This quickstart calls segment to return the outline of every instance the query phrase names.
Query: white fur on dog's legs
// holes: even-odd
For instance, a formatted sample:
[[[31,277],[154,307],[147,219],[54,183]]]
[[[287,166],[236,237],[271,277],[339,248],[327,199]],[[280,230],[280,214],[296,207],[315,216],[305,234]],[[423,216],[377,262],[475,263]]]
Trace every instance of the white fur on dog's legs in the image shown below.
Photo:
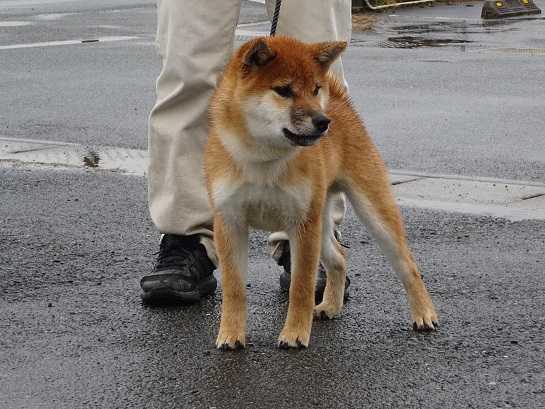
[[[334,223],[331,214],[331,210],[334,205],[333,199],[333,195],[329,193],[327,199],[326,207],[323,213],[323,224],[321,246],[321,260],[326,269],[327,279],[324,291],[322,302],[314,308],[314,315],[318,318],[324,318],[331,319],[338,315],[342,309],[344,301],[344,296],[346,276],[346,265],[344,255],[340,245],[334,235]]]
[[[316,273],[319,263],[322,222],[320,211],[311,211],[312,214],[306,222],[289,232],[292,268],[287,318],[278,340],[278,347],[283,348],[292,348],[307,347],[309,343],[313,318],[314,298],[316,279]]]
[[[245,347],[246,320],[247,316],[246,293],[245,280],[246,276],[248,255],[248,230],[239,226],[227,226],[219,215],[214,218],[214,238],[219,258],[223,295],[220,327],[216,342],[217,349],[236,349]]]
[[[358,216],[376,241],[383,252],[390,262],[404,285],[407,295],[414,328],[418,330],[433,330],[437,325],[438,317],[421,275],[410,251],[406,243],[405,234],[401,218],[393,196],[388,190],[384,190],[381,198],[371,196],[352,188],[347,194]],[[384,189],[390,189],[387,185]]]

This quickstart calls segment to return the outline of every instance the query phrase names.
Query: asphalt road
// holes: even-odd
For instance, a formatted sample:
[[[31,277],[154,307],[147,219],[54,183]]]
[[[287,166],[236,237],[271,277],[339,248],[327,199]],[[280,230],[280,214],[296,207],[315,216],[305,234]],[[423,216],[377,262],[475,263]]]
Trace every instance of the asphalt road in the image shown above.
[[[286,297],[278,291],[279,269],[264,251],[264,234],[252,236],[249,275],[249,349],[240,353],[223,353],[214,349],[221,292],[197,306],[165,309],[143,307],[139,299],[138,278],[151,268],[158,237],[147,216],[144,179],[138,177],[82,171],[1,168],[0,173],[2,235],[0,239],[0,294],[0,408],[186,408],[294,407],[491,408],[541,408],[545,402],[545,316],[545,284],[542,277],[545,263],[545,227],[543,222],[511,222],[426,211],[404,210],[410,241],[442,319],[438,333],[418,335],[411,330],[401,286],[377,249],[350,214],[343,231],[349,255],[353,294],[340,318],[330,322],[315,322],[309,350],[288,352],[276,349],[275,342],[286,312]]]
[[[147,215],[145,179],[114,172],[16,165],[0,162],[0,408],[311,408],[540,408],[545,407],[545,255],[545,222],[516,221],[404,208],[409,240],[441,317],[441,328],[434,334],[415,334],[411,329],[402,287],[379,251],[350,213],[342,231],[349,257],[352,296],[338,320],[315,323],[309,350],[281,351],[274,346],[286,313],[287,297],[278,290],[279,269],[266,253],[264,233],[255,233],[250,242],[249,301],[249,349],[239,353],[221,353],[213,348],[222,290],[196,306],[181,308],[146,308],[140,303],[138,279],[151,269],[159,238]],[[544,38],[543,20],[523,20],[497,27],[477,23],[469,7],[400,10],[396,16],[383,15],[372,33],[356,34],[345,63],[352,93],[388,163],[398,169],[545,181],[545,156],[542,51]],[[0,1],[0,136],[144,148],[147,113],[153,101],[153,82],[159,67],[153,46],[154,14],[153,1]],[[63,46],[1,49],[5,46],[40,42],[135,35],[133,40]],[[262,21],[263,9],[245,2],[241,22]],[[435,47],[429,41],[436,39],[474,42]],[[456,23],[438,16],[464,18]]]
[[[545,115],[545,71],[542,64],[545,36],[544,18],[540,17],[497,24],[481,23],[478,8],[461,5],[399,10],[394,16],[383,14],[373,31],[355,35],[345,59],[346,72],[352,96],[388,164],[395,169],[539,181],[545,181],[545,138],[543,132],[543,119]],[[2,85],[0,120],[0,135],[75,142],[92,145],[107,145],[146,148],[146,119],[154,99],[154,82],[159,69],[159,62],[153,43],[155,28],[155,10],[151,1],[120,2],[46,2],[39,6],[13,8],[14,1],[0,1],[0,16],[4,22],[21,22],[29,25],[0,27],[0,47],[27,43],[123,36],[135,36],[133,40],[49,47],[0,49]],[[245,1],[240,23],[264,20],[265,16],[263,6]],[[545,9],[545,0],[536,2]],[[64,9],[70,14],[58,14]]]

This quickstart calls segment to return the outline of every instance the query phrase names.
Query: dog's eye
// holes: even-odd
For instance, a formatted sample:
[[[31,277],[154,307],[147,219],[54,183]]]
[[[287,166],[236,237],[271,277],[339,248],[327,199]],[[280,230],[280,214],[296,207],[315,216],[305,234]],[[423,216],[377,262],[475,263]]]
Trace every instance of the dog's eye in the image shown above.
[[[320,91],[321,87],[320,85],[316,85],[316,88],[314,90],[313,95],[316,96],[319,94],[319,89]]]
[[[288,98],[293,97],[293,91],[290,85],[287,85],[283,86],[273,87],[273,90],[279,95],[285,98]]]

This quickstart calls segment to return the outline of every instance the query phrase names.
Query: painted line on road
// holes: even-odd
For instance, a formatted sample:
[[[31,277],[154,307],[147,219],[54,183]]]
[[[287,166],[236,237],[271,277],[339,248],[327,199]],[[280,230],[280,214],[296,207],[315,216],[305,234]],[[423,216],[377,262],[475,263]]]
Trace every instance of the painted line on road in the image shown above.
[[[483,205],[467,203],[451,202],[421,199],[417,200],[400,197],[396,195],[399,205],[403,207],[416,208],[421,208],[437,210],[453,213],[460,213],[464,214],[486,216],[505,219],[512,221],[533,220],[545,220],[545,201],[538,201],[530,203],[525,203],[527,206],[519,206],[516,202],[508,206],[492,205]]]
[[[260,21],[247,23],[242,23],[237,25],[237,28],[241,28],[258,27],[265,25],[270,25],[270,21],[266,20],[264,20]]]
[[[0,21],[0,27],[17,27],[26,26],[34,24],[33,22],[27,21]]]
[[[39,14],[34,16],[34,18],[38,20],[51,21],[58,20],[68,16],[76,15],[81,13],[76,13],[72,12],[70,13],[55,13]]]
[[[528,219],[545,220],[545,183],[530,182],[483,177],[475,177],[435,174],[393,169],[391,173],[392,188],[401,206],[496,217],[515,221]],[[20,166],[53,166],[63,168],[88,168],[97,170],[116,171],[131,175],[146,176],[148,162],[148,153],[144,150],[106,146],[94,147],[66,142],[0,137],[0,163],[1,167]]]
[[[17,44],[0,46],[0,50],[9,50],[27,48],[34,48],[45,47],[83,44],[88,43],[105,42],[127,41],[141,38],[136,36],[113,36],[109,37],[103,37],[88,39],[67,40],[57,41],[42,42],[21,44]]]
[[[95,147],[59,141],[39,141],[32,139],[23,139],[0,137],[0,161],[14,161],[22,163],[71,167],[84,167],[123,172],[129,174],[144,176],[147,168],[147,151],[136,149],[113,147]]]
[[[79,144],[67,142],[59,141],[55,141],[43,140],[27,138],[17,138],[2,136],[0,136],[0,145],[3,143],[17,143],[40,144],[50,145],[69,146],[79,146]]]
[[[510,185],[514,185],[535,186],[541,187],[545,186],[545,183],[534,182],[530,181],[523,181],[511,179],[500,179],[491,177],[471,176],[458,175],[448,174],[440,174],[424,172],[392,169],[391,171],[395,173],[400,175],[404,175],[410,177],[412,176],[417,178],[428,179],[435,179],[433,178],[451,180],[474,181],[489,183],[505,183]]]
[[[499,52],[509,54],[528,56],[537,56],[541,57],[545,56],[545,48],[528,48],[501,47],[497,48],[490,48],[482,50],[471,50],[472,53],[477,51],[484,52]]]
[[[235,39],[238,41],[245,41],[256,37],[269,35],[270,27],[270,21],[259,21],[261,22],[246,23],[238,25],[236,30]]]

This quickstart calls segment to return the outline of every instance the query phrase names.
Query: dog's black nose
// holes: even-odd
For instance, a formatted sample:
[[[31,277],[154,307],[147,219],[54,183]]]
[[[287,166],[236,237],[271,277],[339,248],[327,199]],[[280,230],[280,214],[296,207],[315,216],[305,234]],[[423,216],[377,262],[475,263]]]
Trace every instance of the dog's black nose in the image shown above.
[[[317,131],[321,133],[325,132],[328,128],[330,122],[331,122],[329,118],[321,114],[317,115],[312,118],[312,122]]]

